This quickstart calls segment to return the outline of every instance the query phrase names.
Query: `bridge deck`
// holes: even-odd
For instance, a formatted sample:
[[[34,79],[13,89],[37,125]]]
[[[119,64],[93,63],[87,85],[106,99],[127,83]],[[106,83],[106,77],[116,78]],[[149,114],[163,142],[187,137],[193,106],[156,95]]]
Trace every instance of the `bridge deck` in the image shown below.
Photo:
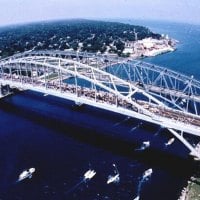
[[[159,94],[168,95],[175,97],[184,99],[186,100],[191,99],[197,102],[200,102],[200,96],[194,95],[188,95],[181,91],[165,88],[162,88],[157,86],[149,85],[145,85],[145,87],[148,91],[153,92],[155,92]]]
[[[44,92],[46,89],[46,94],[50,90],[58,91],[62,94],[69,93],[73,94],[77,96],[77,102],[79,97],[83,97],[93,101],[110,105],[118,107],[138,113],[143,114],[141,110],[140,112],[137,107],[133,106],[132,104],[125,100],[120,98],[113,94],[103,91],[96,91],[96,90],[84,87],[76,86],[72,84],[60,83],[60,81],[49,81],[45,84],[44,82],[39,79],[35,80],[28,77],[20,77],[12,76],[8,74],[4,74],[4,80],[11,81],[14,83],[18,83],[25,84],[30,84],[35,87],[39,87],[44,88]],[[151,119],[155,122],[157,120],[157,124],[162,123],[168,122],[177,124],[181,127],[182,126],[189,127],[193,130],[197,129],[197,132],[200,132],[200,117],[180,111],[168,108],[165,108],[161,106],[144,101],[132,99],[144,108],[150,111],[155,116]],[[198,133],[192,133],[196,135]]]
[[[138,101],[138,103],[155,114],[161,117],[170,118],[168,119],[176,120],[178,122],[182,122],[186,124],[190,124],[195,126],[200,127],[200,118],[178,110],[163,108],[165,107],[157,106],[158,105],[147,103],[149,102]]]
[[[200,98],[200,82],[194,79],[193,76],[189,77],[173,71],[149,64],[138,62],[126,62],[124,59],[120,60],[117,58],[110,58],[106,56],[92,55],[86,53],[50,51],[42,51],[38,52],[26,52],[0,61],[0,85],[2,95],[6,93],[4,86],[8,85],[11,87],[27,90],[31,90],[67,99],[82,104],[86,104],[134,118],[158,125],[167,129],[190,150],[191,155],[200,159],[199,147],[195,148],[195,146],[192,142],[187,140],[186,135],[191,135],[200,136],[200,118],[199,114]],[[115,70],[113,74],[107,72],[102,69],[107,66],[112,66]],[[72,83],[66,83],[62,81],[70,77],[74,77]],[[123,76],[121,79],[118,72],[122,69],[122,74],[127,74],[127,79]],[[131,77],[143,84],[133,83]],[[88,87],[82,87],[85,82]],[[183,88],[181,92],[180,86]]]

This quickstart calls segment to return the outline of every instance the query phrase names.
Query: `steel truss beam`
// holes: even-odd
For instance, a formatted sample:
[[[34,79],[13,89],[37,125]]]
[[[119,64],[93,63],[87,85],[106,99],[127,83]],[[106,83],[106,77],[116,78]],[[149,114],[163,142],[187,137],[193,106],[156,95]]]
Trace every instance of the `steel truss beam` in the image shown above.
[[[175,120],[164,114],[169,113],[176,115],[180,115],[195,121],[200,121],[198,110],[200,99],[199,94],[200,83],[191,77],[180,75],[170,70],[157,67],[146,63],[117,61],[110,58],[109,59],[111,73],[104,71],[109,65],[104,63],[105,58],[99,57],[95,58],[85,54],[77,56],[68,54],[64,56],[58,53],[53,56],[50,52],[40,53],[22,54],[0,61],[0,80],[1,84],[8,84],[13,87],[20,87],[24,89],[29,89],[73,100],[79,103],[84,103],[130,116],[156,124],[161,125],[166,128],[188,148],[194,156],[200,159],[200,155],[197,149],[190,144],[182,135],[176,131],[185,132],[193,135],[200,136],[200,127],[194,123],[187,123],[178,119]],[[80,79],[86,81],[91,84],[89,88],[85,88],[79,84]],[[104,98],[109,96],[110,99],[115,99],[115,105],[111,100],[99,102],[99,99],[102,94]],[[128,81],[116,76],[120,71],[127,75]],[[72,77],[75,79],[73,84],[70,85],[62,80]],[[189,108],[191,101],[194,106],[194,112],[190,112]],[[69,94],[64,90],[68,90],[68,87],[71,88],[73,94]],[[84,90],[90,89],[89,96],[85,95]],[[97,65],[88,65],[93,63],[96,58]],[[181,100],[185,99],[184,106],[181,105]],[[169,106],[169,103],[176,107],[175,109]],[[99,70],[98,61],[101,66]],[[90,61],[86,62],[88,58]]]

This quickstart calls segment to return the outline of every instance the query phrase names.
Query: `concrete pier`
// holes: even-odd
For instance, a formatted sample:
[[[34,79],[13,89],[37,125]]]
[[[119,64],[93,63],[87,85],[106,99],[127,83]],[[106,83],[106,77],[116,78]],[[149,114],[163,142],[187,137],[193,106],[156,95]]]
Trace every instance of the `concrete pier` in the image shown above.
[[[9,85],[2,85],[1,83],[0,88],[0,98],[2,98],[11,94],[11,92],[12,94],[11,89]]]

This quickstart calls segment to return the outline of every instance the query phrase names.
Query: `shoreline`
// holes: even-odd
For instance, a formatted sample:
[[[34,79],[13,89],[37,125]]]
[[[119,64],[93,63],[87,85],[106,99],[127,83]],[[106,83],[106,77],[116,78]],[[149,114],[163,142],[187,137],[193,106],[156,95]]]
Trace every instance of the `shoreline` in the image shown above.
[[[153,57],[167,53],[173,52],[177,50],[177,45],[179,42],[178,40],[171,38],[170,38],[167,36],[166,36],[160,39],[146,38],[142,40],[138,40],[133,42],[127,42],[125,45],[125,47],[123,53],[120,55],[115,54],[117,53],[111,53],[107,52],[102,54],[102,55],[109,56],[114,56],[122,58],[135,59],[139,59],[144,58]]]
[[[187,182],[187,186],[182,189],[184,190],[182,190],[179,198],[177,199],[180,200],[199,200],[200,198],[200,177],[198,177],[192,176]]]

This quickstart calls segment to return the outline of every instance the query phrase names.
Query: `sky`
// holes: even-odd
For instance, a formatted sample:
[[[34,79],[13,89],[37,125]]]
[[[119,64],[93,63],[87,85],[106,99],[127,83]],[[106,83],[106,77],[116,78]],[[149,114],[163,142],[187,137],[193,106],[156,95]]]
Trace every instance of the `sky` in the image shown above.
[[[179,22],[191,23],[196,24],[200,24],[200,0],[0,0],[0,26],[12,24],[31,22],[37,21],[61,19],[80,18],[94,19],[117,18],[140,19],[149,20],[163,20]]]

